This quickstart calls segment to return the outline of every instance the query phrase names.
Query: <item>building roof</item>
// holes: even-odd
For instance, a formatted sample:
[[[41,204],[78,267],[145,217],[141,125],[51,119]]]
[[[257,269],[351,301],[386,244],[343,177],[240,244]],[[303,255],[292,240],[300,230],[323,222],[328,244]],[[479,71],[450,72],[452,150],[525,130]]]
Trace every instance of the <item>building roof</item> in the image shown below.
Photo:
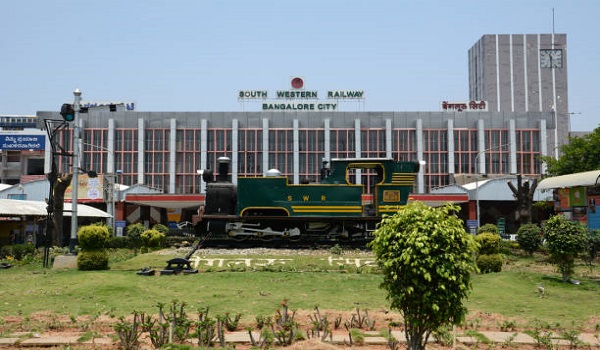
[[[47,204],[42,201],[16,200],[7,199],[0,199],[0,216],[47,216]],[[109,218],[111,215],[101,210],[82,204],[77,204],[77,217],[94,217]],[[71,216],[71,203],[65,203],[63,216]]]
[[[197,208],[204,204],[205,197],[204,194],[157,194],[141,193],[131,194],[131,193],[126,196],[125,202],[141,205],[165,208]]]
[[[539,189],[566,188],[572,187],[587,186],[597,186],[599,183],[600,174],[600,170],[593,170],[595,171],[590,171],[572,174],[558,176],[547,178],[541,181],[538,186]]]
[[[441,193],[437,194],[410,194],[408,198],[408,202],[419,201],[424,203],[429,206],[436,207],[442,206],[448,203],[459,204],[463,203],[467,203],[469,200],[468,194],[464,193]]]
[[[514,201],[515,199],[512,192],[506,182],[511,182],[515,187],[518,186],[517,177],[513,175],[508,176],[483,180],[475,182],[467,183],[463,185],[452,185],[434,189],[430,192],[433,194],[446,193],[467,193],[470,200],[499,201]],[[545,194],[538,184],[534,194],[534,201],[544,201],[551,200],[551,194]],[[531,181],[531,178],[523,178],[522,181]]]

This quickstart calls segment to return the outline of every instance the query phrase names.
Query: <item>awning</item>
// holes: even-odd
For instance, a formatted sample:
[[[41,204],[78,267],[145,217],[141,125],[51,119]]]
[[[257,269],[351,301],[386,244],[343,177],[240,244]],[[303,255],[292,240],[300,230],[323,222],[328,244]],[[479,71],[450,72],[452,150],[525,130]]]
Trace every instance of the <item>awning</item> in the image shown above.
[[[40,201],[17,200],[7,199],[0,199],[0,216],[47,216],[47,203]],[[107,218],[112,217],[108,213],[90,206],[78,203],[77,208],[77,217],[98,217]],[[66,216],[71,216],[71,203],[65,203],[63,215]]]
[[[595,186],[599,184],[600,170],[591,171],[571,174],[558,176],[547,178],[543,180],[539,183],[537,188],[541,190],[546,189],[561,188],[565,188],[585,186]]]
[[[195,209],[204,204],[205,197],[204,194],[126,194],[125,202],[130,203],[147,206],[163,208],[171,208],[175,209],[182,208],[195,208]]]
[[[457,194],[451,194],[441,193],[439,194],[410,194],[408,198],[408,202],[420,201],[429,206],[434,207],[438,207],[446,204],[447,203],[459,204],[468,202],[469,200],[468,194],[463,193]]]

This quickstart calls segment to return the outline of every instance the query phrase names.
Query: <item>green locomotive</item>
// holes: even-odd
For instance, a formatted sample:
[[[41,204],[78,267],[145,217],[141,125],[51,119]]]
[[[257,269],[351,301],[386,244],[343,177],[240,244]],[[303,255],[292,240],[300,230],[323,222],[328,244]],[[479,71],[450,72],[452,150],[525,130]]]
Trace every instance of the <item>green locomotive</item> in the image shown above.
[[[265,177],[239,177],[236,186],[227,180],[229,158],[219,158],[219,174],[217,182],[212,182],[212,172],[204,171],[203,178],[207,183],[205,205],[200,214],[199,234],[225,235],[236,240],[255,238],[269,240],[277,237],[293,240],[317,238],[322,239],[347,239],[368,238],[384,214],[392,214],[405,204],[413,188],[419,164],[415,162],[400,162],[385,158],[343,159],[333,159],[329,162],[324,162],[319,183],[311,183],[304,181],[300,184],[289,184],[288,178],[283,176],[276,169],[269,170]]]

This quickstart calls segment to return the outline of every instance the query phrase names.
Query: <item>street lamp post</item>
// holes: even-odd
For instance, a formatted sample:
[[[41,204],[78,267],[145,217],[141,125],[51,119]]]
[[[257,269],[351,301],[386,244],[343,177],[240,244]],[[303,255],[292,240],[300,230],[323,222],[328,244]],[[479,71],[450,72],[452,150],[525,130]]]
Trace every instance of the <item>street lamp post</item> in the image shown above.
[[[80,138],[79,113],[81,98],[81,91],[77,89],[73,92],[74,96],[74,102],[73,107],[74,111],[73,146],[72,180],[72,195],[71,226],[69,248],[70,253],[74,254],[77,241],[78,218],[77,216],[78,194],[78,175],[80,163],[79,146]]]
[[[115,220],[115,203],[116,197],[115,199],[116,182],[117,174],[112,173],[104,174],[105,181],[104,188],[106,196],[108,200],[107,206],[110,216],[109,220],[109,225],[113,231],[113,235],[116,235]]]
[[[558,149],[558,122],[557,113],[555,109],[555,106],[552,107],[552,111],[554,122],[554,127],[555,125],[554,132],[554,156],[557,161],[559,156]]]
[[[477,226],[479,229],[480,225],[480,213],[479,194],[478,192],[479,188],[479,180],[476,176],[476,212]],[[479,158],[480,156],[486,152],[486,150],[485,150],[478,153],[475,158],[475,165],[476,175],[478,175],[480,167],[478,166]]]

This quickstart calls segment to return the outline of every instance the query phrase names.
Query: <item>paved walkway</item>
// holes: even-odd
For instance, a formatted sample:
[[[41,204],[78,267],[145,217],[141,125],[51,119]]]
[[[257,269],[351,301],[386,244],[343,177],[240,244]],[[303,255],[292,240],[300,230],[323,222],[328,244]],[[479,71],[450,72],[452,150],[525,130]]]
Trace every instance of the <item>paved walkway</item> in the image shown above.
[[[72,344],[85,344],[110,345],[115,343],[112,338],[106,337],[83,341],[78,341],[82,335],[57,336],[49,334],[45,334],[17,333],[4,337],[0,337],[0,348],[50,347],[55,346],[60,347]],[[478,332],[479,337],[459,336],[455,339],[458,343],[474,345],[478,343],[521,344],[536,344],[535,339],[525,333],[480,331]],[[226,333],[226,343],[250,343],[250,338],[247,332],[236,332]],[[387,340],[383,337],[379,336],[379,332],[365,332],[364,340],[365,344],[387,344]],[[582,343],[593,347],[600,347],[600,335],[588,334],[580,334],[579,338]],[[332,342],[336,344],[343,344],[349,341],[348,335],[339,334],[333,337]],[[392,335],[401,343],[407,342],[402,331],[392,331]],[[568,341],[555,336],[553,339],[553,344],[568,346]],[[260,338],[257,332],[255,339]]]

